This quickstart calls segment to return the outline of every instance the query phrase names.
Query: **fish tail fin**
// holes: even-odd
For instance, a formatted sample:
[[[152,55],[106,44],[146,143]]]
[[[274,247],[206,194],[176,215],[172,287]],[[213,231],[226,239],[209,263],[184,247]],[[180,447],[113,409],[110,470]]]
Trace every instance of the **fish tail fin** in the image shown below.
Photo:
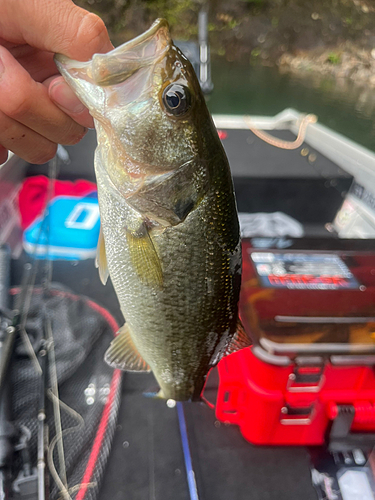
[[[159,390],[144,392],[143,395],[144,397],[149,398],[157,399],[161,399],[165,400],[166,399],[162,390],[160,388]]]

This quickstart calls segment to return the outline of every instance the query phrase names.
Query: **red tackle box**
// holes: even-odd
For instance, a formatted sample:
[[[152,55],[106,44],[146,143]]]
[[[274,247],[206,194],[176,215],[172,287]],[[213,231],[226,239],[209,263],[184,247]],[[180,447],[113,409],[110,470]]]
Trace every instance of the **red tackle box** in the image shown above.
[[[268,243],[261,239],[243,241],[243,283],[240,305],[240,314],[245,327],[253,338],[253,346],[242,350],[223,359],[218,366],[220,381],[216,404],[216,415],[219,420],[238,425],[244,437],[252,443],[267,445],[320,445],[328,440],[332,449],[374,446],[375,438],[375,241],[323,241],[317,246],[317,241],[289,240],[288,248],[278,248],[275,240]]]

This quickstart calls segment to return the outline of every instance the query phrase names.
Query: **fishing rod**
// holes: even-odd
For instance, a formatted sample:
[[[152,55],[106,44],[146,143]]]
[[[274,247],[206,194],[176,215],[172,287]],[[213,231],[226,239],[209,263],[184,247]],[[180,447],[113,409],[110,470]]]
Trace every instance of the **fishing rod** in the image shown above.
[[[22,451],[24,465],[18,487],[21,483],[24,492],[33,491],[32,485],[35,481],[30,465],[30,458],[27,448],[31,433],[24,427],[18,430],[12,421],[12,391],[10,371],[15,348],[15,343],[22,324],[23,310],[23,304],[27,303],[32,266],[28,263],[24,269],[21,292],[18,297],[15,310],[10,312],[10,299],[9,295],[10,283],[11,253],[10,248],[3,244],[0,248],[0,312],[1,316],[0,327],[0,378],[1,382],[0,391],[0,500],[7,500],[11,498],[12,488],[12,474],[13,456],[16,451]],[[17,446],[16,438],[20,439]]]
[[[48,444],[48,429],[46,423],[46,397],[48,373],[52,376],[56,376],[56,366],[50,367],[50,351],[54,349],[50,322],[44,310],[43,331],[39,346],[34,349],[25,329],[39,266],[37,253],[43,231],[46,236],[48,249],[49,239],[49,206],[52,199],[57,171],[60,162],[69,163],[69,157],[66,151],[59,146],[57,156],[49,162],[48,172],[49,182],[45,207],[40,228],[31,262],[24,266],[20,289],[16,299],[15,308],[11,313],[9,309],[10,262],[10,249],[6,250],[0,247],[0,314],[2,319],[0,326],[0,500],[8,500],[11,496],[12,483],[11,478],[13,455],[16,449],[23,452],[24,465],[12,487],[23,496],[38,500],[46,500],[48,496],[48,482],[46,473],[47,463],[46,459]],[[37,466],[35,475],[30,465],[27,443],[30,438],[30,432],[25,428],[19,445],[15,446],[16,429],[11,421],[10,372],[12,360],[14,356],[16,341],[20,335],[28,353],[40,377],[39,382],[37,420]],[[42,281],[44,296],[48,293],[52,277],[52,263],[47,252]],[[62,441],[58,449],[60,463],[60,473],[65,480],[63,484],[66,488],[65,464]],[[58,400],[53,406],[55,418],[55,425],[61,430],[61,418]]]
[[[0,358],[0,397],[1,399],[8,377],[9,367],[10,361],[13,355],[15,341],[20,330],[23,306],[26,300],[32,266],[30,264],[26,264],[24,268],[23,276],[21,284],[21,292],[18,297],[15,309],[10,313],[4,314],[11,320],[4,333],[1,345]],[[2,293],[6,286],[8,286],[7,290],[9,293],[9,277],[7,285],[2,285]],[[1,312],[9,311],[7,307],[2,306]],[[10,274],[10,256],[9,254],[8,271]],[[4,278],[5,272],[0,278]]]
[[[38,354],[38,358],[41,370],[41,375],[39,383],[39,399],[37,419],[38,419],[37,444],[37,477],[38,481],[37,496],[37,500],[44,500],[48,499],[49,491],[46,472],[47,466],[47,454],[49,443],[49,431],[47,423],[47,400],[46,395],[48,387],[48,374],[50,374],[50,383],[56,378],[56,364],[54,356],[54,351],[52,329],[48,312],[46,307],[43,307],[43,317],[42,336]],[[59,155],[57,155],[48,163],[48,174],[49,180],[46,203],[40,230],[40,237],[42,230],[46,236],[46,254],[42,278],[43,299],[47,299],[51,284],[53,268],[49,250],[50,238],[50,215],[49,211],[54,191],[54,186],[59,165]],[[55,422],[56,432],[61,432],[61,420],[59,403],[57,403],[57,410],[54,402],[53,409],[55,417]],[[65,478],[64,485],[66,488],[65,462],[62,444],[58,449],[59,453],[60,469],[64,471],[63,477]],[[34,258],[35,260],[37,253],[37,247],[36,245]],[[56,410],[58,413],[57,417],[55,414]]]
[[[46,450],[48,446],[48,428],[46,422],[46,393],[47,381],[48,359],[47,353],[48,347],[44,337],[41,342],[38,358],[42,372],[39,383],[39,395],[37,419],[38,420],[37,441],[37,482],[38,480],[37,496],[38,500],[45,500],[48,494],[48,490],[46,478]]]
[[[183,404],[182,402],[177,402],[177,411],[180,430],[181,439],[183,451],[185,466],[187,477],[190,500],[199,500],[198,490],[197,488],[195,472],[194,472],[189,442],[188,436],[185,416]]]
[[[3,383],[2,390],[0,396],[0,500],[9,500],[11,485],[11,467],[14,451],[14,441],[16,433],[15,427],[12,423],[11,392],[11,382],[9,376]],[[4,245],[0,247],[0,309],[2,312],[8,310],[9,304],[10,266],[10,250],[8,246]],[[1,317],[0,332],[0,353],[3,354],[4,350],[8,348],[7,340],[9,336],[7,332],[9,325],[9,318],[2,313]]]
[[[203,7],[198,14],[198,31],[199,53],[199,78],[200,84],[204,93],[208,94],[212,92],[214,87],[213,83],[211,79],[211,69],[210,52],[208,38],[208,11]]]
[[[37,417],[38,421],[37,442],[37,475],[38,481],[37,500],[47,500],[49,491],[46,479],[46,459],[48,447],[48,441],[49,435],[47,421],[46,396],[49,365],[49,351],[51,348],[51,342],[47,325],[47,312],[45,307],[43,307],[43,315],[42,336],[38,355],[41,371],[41,375],[39,383],[39,391],[38,412]],[[43,295],[45,299],[48,292],[51,280],[52,272],[52,263],[49,257],[49,243],[50,227],[49,206],[53,196],[54,184],[57,174],[57,168],[58,164],[56,156],[49,163],[48,167],[49,181],[47,193],[47,199],[41,229],[44,224],[43,230],[46,235],[46,258],[42,277]]]
[[[47,358],[45,348],[46,344],[43,334],[41,341],[37,358],[26,332],[25,328],[38,269],[36,255],[33,255],[32,264],[27,263],[24,267],[21,283],[20,292],[16,299],[15,309],[8,316],[12,316],[11,325],[6,327],[1,346],[0,357],[0,438],[2,442],[0,448],[0,500],[7,500],[11,498],[12,482],[11,483],[13,456],[16,449],[22,450],[23,466],[13,485],[14,489],[24,496],[38,500],[46,500],[46,482],[45,477],[46,459],[46,423],[45,396],[47,376]],[[37,434],[37,470],[36,475],[29,464],[30,455],[26,449],[30,436],[20,439],[20,444],[16,447],[14,441],[17,433],[14,425],[11,421],[11,379],[9,375],[15,350],[16,341],[19,336],[26,340],[26,348],[29,354],[32,349],[31,359],[37,362],[40,374],[38,407],[37,416],[38,425]],[[10,271],[11,257],[10,250],[0,249],[0,311],[8,311],[9,305]],[[47,201],[48,206],[50,196],[48,194]],[[40,239],[41,234],[39,234],[37,245]]]

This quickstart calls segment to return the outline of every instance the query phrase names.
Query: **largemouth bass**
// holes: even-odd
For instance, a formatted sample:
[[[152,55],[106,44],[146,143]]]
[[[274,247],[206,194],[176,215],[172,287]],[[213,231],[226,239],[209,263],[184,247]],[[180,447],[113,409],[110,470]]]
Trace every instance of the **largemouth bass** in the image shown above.
[[[171,40],[167,22],[159,18],[147,32],[106,54],[97,54],[88,62],[73,61],[61,55],[55,56],[59,70],[95,119],[98,141],[95,157],[95,164],[102,229],[98,245],[98,267],[103,284],[110,276],[126,321],[106,353],[106,360],[111,366],[130,371],[152,371],[160,386],[160,397],[177,400],[199,399],[207,373],[223,356],[250,344],[238,320],[238,304],[241,276],[241,245],[236,206],[228,161],[207,108],[197,79],[191,65]]]

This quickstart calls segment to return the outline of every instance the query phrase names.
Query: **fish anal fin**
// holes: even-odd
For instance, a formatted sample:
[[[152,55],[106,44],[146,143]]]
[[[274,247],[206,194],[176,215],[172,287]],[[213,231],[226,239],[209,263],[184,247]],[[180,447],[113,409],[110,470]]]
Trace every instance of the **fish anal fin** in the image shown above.
[[[114,368],[120,369],[125,371],[140,372],[150,372],[151,370],[149,366],[139,353],[131,337],[127,324],[125,324],[119,330],[117,335],[110,345],[105,354],[104,358],[107,364]]]
[[[107,265],[107,261],[105,249],[105,245],[102,228],[100,230],[97,248],[97,252],[96,256],[95,265],[98,269],[101,282],[105,285],[108,279],[109,273]]]
[[[132,264],[140,280],[147,285],[153,287],[162,288],[163,284],[163,274],[160,260],[147,228],[145,228],[140,235],[139,235],[127,230],[126,233],[129,250]]]
[[[211,361],[211,367],[216,366],[219,361],[225,357],[244,348],[251,347],[252,343],[244,328],[240,319],[238,319],[236,332],[235,333],[228,344],[223,348],[218,347]]]
[[[239,318],[237,324],[237,329],[229,344],[227,346],[224,352],[222,357],[224,357],[235,352],[240,350],[244,348],[251,347],[252,343],[250,339],[243,326],[243,325]]]

